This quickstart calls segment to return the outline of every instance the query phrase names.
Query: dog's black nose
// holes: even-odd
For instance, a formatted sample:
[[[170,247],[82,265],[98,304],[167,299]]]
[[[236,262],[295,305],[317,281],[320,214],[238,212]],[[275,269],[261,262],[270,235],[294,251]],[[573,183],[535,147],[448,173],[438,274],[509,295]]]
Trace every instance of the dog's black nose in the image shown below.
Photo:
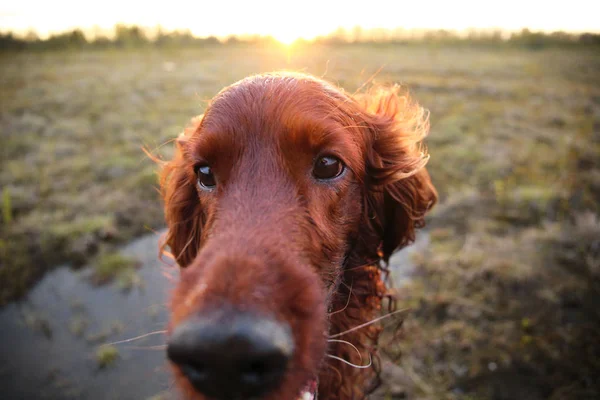
[[[175,363],[198,391],[211,398],[228,400],[239,398],[243,399],[261,396],[277,387],[283,376],[288,363],[293,353],[294,346],[289,326],[272,320],[245,314],[236,314],[225,316],[211,316],[191,319],[177,326],[168,340],[167,353],[170,360]]]

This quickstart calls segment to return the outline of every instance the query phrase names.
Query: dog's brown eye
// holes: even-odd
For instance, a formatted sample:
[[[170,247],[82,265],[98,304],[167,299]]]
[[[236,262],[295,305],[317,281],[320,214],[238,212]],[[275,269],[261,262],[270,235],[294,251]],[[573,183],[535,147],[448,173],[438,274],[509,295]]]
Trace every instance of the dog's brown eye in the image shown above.
[[[344,171],[344,166],[342,162],[338,159],[334,157],[330,156],[324,156],[317,159],[313,168],[313,173],[314,177],[321,180],[325,180],[332,179],[340,175]]]
[[[210,167],[206,165],[196,167],[196,173],[199,187],[203,189],[212,190],[216,185],[215,178]]]

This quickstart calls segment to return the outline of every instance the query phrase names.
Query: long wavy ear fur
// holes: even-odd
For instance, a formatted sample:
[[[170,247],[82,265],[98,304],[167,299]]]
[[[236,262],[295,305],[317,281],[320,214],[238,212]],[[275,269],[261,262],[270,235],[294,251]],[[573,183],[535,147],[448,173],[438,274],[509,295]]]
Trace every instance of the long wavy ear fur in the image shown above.
[[[162,247],[164,254],[168,245],[176,262],[183,267],[189,265],[194,259],[198,251],[201,225],[203,214],[198,204],[199,200],[196,188],[195,178],[189,162],[186,162],[186,150],[192,134],[198,130],[202,120],[202,115],[193,119],[191,124],[179,137],[176,141],[176,153],[172,160],[164,164],[160,176],[161,195],[164,201],[165,217],[168,228]]]
[[[425,168],[429,158],[422,144],[422,140],[427,136],[429,129],[428,112],[410,99],[407,94],[400,94],[398,85],[387,88],[380,88],[376,91],[356,98],[367,114],[366,120],[369,127],[370,145],[367,149],[367,186],[365,203],[367,223],[379,240],[383,257],[386,262],[394,251],[413,242],[415,237],[415,229],[423,227],[425,215],[437,201],[437,193]]]
[[[357,249],[348,268],[344,270],[342,282],[332,302],[333,310],[344,310],[330,314],[330,334],[334,335],[373,320],[381,313],[382,298],[387,294],[378,262],[382,257],[386,263],[394,251],[414,241],[415,229],[424,226],[424,216],[437,200],[437,194],[424,167],[429,159],[421,144],[429,130],[428,113],[405,95],[400,95],[398,87],[379,89],[375,92],[354,97],[359,106],[360,125],[366,127],[364,134],[366,165],[364,204],[365,229],[361,231]],[[378,371],[376,362],[373,369],[357,369],[344,364],[327,362],[320,376],[320,397],[327,400],[346,399],[364,399],[371,388],[365,389],[367,383],[377,384]],[[342,338],[353,344],[360,354],[346,344],[330,343],[329,352],[358,365],[364,365],[371,358],[376,359],[377,340],[381,329],[376,323],[359,330],[346,334]]]

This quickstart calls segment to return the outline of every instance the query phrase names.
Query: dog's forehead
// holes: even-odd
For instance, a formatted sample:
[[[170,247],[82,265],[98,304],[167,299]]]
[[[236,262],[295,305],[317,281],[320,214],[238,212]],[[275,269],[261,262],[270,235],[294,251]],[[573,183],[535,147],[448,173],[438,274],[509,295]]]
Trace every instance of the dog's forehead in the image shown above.
[[[272,74],[249,77],[226,88],[214,98],[204,116],[202,127],[207,135],[230,142],[238,138],[244,142],[267,139],[269,140],[294,142],[305,140],[308,133],[314,135],[356,124],[352,109],[353,101],[339,89],[324,81],[296,73]]]
[[[212,101],[206,114],[206,125],[233,123],[240,125],[260,124],[282,122],[287,118],[320,114],[324,115],[336,108],[341,101],[348,100],[342,91],[323,81],[317,80],[311,77],[297,74],[274,74],[254,76],[244,79],[222,90]]]

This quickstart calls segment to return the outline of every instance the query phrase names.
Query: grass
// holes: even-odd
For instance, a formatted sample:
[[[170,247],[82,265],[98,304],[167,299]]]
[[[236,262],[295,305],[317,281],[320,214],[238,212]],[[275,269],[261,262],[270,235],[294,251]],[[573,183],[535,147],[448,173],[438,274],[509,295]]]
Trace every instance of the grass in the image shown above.
[[[597,398],[598,394],[600,317],[595,306],[600,300],[599,254],[600,166],[600,55],[584,49],[544,49],[539,51],[391,45],[379,46],[356,45],[337,47],[318,46],[291,49],[237,46],[190,49],[25,53],[0,56],[0,130],[4,144],[0,149],[0,189],[2,193],[2,221],[0,227],[0,305],[23,294],[45,271],[60,263],[82,264],[93,260],[100,281],[115,274],[123,287],[137,283],[128,262],[111,255],[115,246],[163,225],[162,212],[155,186],[155,167],[140,150],[144,146],[164,158],[172,154],[171,140],[220,88],[249,74],[279,69],[301,70],[326,78],[353,92],[383,65],[374,84],[398,82],[408,87],[416,98],[431,111],[431,133],[427,143],[432,157],[428,167],[441,199],[430,218],[431,247],[416,260],[418,268],[411,286],[402,290],[399,306],[414,309],[405,322],[404,339],[382,349],[389,357],[397,358],[411,383],[406,390],[407,397],[436,399]]]
[[[79,338],[84,336],[86,330],[87,330],[89,322],[86,317],[79,315],[75,315],[69,323],[69,330],[74,336]]]
[[[119,353],[116,347],[111,345],[102,345],[97,349],[96,354],[96,359],[98,367],[102,369],[108,367],[114,363],[119,357]]]
[[[5,189],[2,193],[2,211],[4,224],[9,225],[12,221],[12,211],[10,189]]]
[[[597,217],[592,214],[577,215],[573,224],[547,223],[500,235],[495,224],[481,221],[466,234],[439,234],[435,228],[433,246],[419,260],[419,279],[402,293],[401,303],[416,309],[405,325],[405,339],[386,349],[392,357],[403,353],[402,365],[428,384],[415,390],[415,395],[444,399],[463,398],[462,393],[476,393],[482,398],[594,398],[599,393],[595,377],[600,369],[597,356],[600,347],[593,338],[600,335],[600,315],[594,306],[598,300],[600,254],[597,249],[600,231]],[[518,378],[527,376],[527,382],[520,382]]]
[[[136,260],[125,256],[119,253],[115,252],[100,255],[93,265],[92,281],[97,284],[105,283],[116,279],[119,287],[122,289],[127,290],[140,283],[140,279],[136,274],[135,269],[138,264]]]

